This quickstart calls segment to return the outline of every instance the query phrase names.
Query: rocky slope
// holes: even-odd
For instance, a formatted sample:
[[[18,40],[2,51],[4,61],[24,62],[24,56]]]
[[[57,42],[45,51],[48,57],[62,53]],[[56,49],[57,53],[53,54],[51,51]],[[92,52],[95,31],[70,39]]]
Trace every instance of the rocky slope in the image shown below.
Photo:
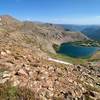
[[[80,33],[67,31],[64,31],[64,29],[60,27],[50,24],[36,23],[27,21],[23,22],[20,21],[15,19],[10,16],[6,16],[8,15],[4,16],[0,16],[0,41],[9,43],[10,41],[13,42],[14,42],[21,45],[28,47],[32,47],[33,49],[33,47],[41,49],[42,51],[46,51],[54,53],[55,52],[52,46],[54,44],[60,44],[64,42],[72,41],[81,40],[87,39],[87,37]]]
[[[13,17],[7,16],[2,16],[0,20],[1,24],[0,25],[0,100],[99,100],[100,98],[100,67],[99,63],[98,66],[94,64],[94,65],[90,63],[85,65],[67,65],[56,63],[57,62],[48,61],[48,56],[46,51],[50,52],[54,52],[52,46],[54,43],[59,44],[65,41],[74,41],[78,39],[87,39],[85,36],[80,33],[66,31],[65,32],[63,28],[55,26],[51,24],[45,24],[29,22],[22,22],[12,18]]]
[[[92,100],[99,100],[100,98],[100,66],[93,65],[89,64],[85,65],[66,65],[48,61],[47,58],[40,57],[30,49],[17,46],[14,45],[13,47],[8,47],[0,46],[1,47],[0,50],[0,100],[46,100]],[[7,84],[11,84],[11,88],[10,85]]]

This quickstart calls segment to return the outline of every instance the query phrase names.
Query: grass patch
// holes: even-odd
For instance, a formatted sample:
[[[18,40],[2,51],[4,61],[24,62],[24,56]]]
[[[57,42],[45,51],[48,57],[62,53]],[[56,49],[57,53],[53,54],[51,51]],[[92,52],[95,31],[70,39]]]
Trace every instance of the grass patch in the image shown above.
[[[58,53],[57,54],[49,53],[48,54],[53,58],[58,59],[63,61],[68,62],[75,64],[82,64],[87,63],[93,61],[99,61],[100,59],[100,58],[98,59],[99,58],[95,57],[91,56],[93,57],[89,56],[81,57],[77,58],[66,55]],[[60,46],[59,45],[53,44],[53,47],[56,52],[59,51]],[[71,43],[74,45],[75,44],[79,45],[78,44],[82,43],[82,41],[79,41],[75,42],[68,42]],[[93,41],[86,41],[85,42],[86,44],[89,43],[91,44],[91,42],[93,43]],[[98,55],[100,52],[98,51],[93,55]],[[96,53],[99,52],[98,54]]]
[[[34,100],[34,96],[33,92],[28,89],[24,88],[14,87],[10,85],[12,84],[8,83],[4,83],[6,84],[0,84],[0,100]]]
[[[87,59],[77,58],[70,57],[62,54],[57,54],[49,53],[49,56],[55,59],[58,59],[63,61],[68,62],[75,64],[83,64],[87,62]]]
[[[72,42],[68,42],[74,45],[82,46],[87,47],[100,47],[100,42],[98,41],[90,40],[86,40],[84,41],[80,41]]]
[[[90,61],[100,61],[100,50],[96,52],[90,59]]]
[[[60,46],[56,44],[53,44],[53,47],[56,52],[59,50]]]

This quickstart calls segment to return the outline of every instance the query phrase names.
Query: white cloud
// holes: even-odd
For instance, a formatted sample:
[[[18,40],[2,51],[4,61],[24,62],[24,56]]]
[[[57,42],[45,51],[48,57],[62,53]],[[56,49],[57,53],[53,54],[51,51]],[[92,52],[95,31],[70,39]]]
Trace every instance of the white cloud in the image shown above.
[[[93,17],[89,16],[91,17],[85,17],[75,18],[71,18],[63,17],[50,20],[52,19],[50,19],[49,22],[57,23],[70,24],[100,24],[100,16],[91,16]]]

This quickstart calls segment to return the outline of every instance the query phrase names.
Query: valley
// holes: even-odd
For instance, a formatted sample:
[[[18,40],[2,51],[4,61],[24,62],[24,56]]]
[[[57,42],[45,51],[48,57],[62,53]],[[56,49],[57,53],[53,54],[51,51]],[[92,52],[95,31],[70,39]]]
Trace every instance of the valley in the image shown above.
[[[82,33],[69,30],[65,30],[62,26],[55,25],[50,23],[37,23],[29,21],[21,21],[8,15],[7,15],[0,16],[0,71],[0,100],[75,100],[79,99],[80,100],[99,99],[100,97],[100,78],[99,80],[100,74],[100,62],[99,64],[100,56],[100,52],[95,50],[94,47],[98,46],[99,48],[99,42],[90,41],[90,39]],[[76,51],[74,50],[78,51],[78,52],[73,54],[79,54],[79,56],[75,58],[69,55],[62,54],[58,53],[58,50],[62,48],[59,48],[65,43],[64,47],[66,48],[65,44],[71,43],[74,45],[80,46],[80,47],[85,45],[87,49],[91,47],[89,46],[92,46],[91,50],[86,50],[85,54],[82,52],[82,56],[90,54],[88,55],[92,57],[81,58],[80,55],[79,51],[75,49],[76,47],[71,49],[71,48],[68,44],[68,48],[64,51],[70,51],[70,53],[72,53]],[[82,51],[85,51],[83,47]]]
[[[100,100],[100,0],[0,0],[0,100]]]

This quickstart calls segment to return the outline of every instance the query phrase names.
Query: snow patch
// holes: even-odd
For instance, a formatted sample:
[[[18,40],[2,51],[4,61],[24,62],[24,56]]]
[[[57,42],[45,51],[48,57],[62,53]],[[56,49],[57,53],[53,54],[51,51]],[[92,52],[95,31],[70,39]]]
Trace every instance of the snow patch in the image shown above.
[[[51,58],[48,58],[49,61],[51,61],[63,64],[70,65],[74,65],[68,62],[66,62],[59,60]]]

